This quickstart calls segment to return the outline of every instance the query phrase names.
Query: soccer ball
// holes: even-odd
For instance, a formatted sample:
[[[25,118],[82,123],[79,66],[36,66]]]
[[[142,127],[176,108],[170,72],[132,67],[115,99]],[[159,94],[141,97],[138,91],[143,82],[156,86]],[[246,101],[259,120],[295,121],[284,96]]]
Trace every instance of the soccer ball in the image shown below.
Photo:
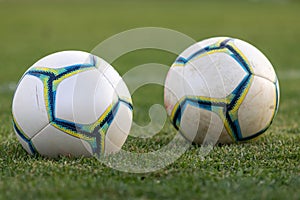
[[[199,144],[233,143],[238,142],[247,141],[257,137],[267,130],[271,123],[278,109],[279,101],[279,84],[274,70],[268,59],[256,48],[248,43],[238,39],[223,37],[217,37],[204,40],[189,47],[178,57],[169,70],[165,83],[164,99],[167,112],[170,117],[172,123],[180,132],[184,137],[193,142]]]
[[[23,147],[28,153],[33,154],[38,153],[50,157],[56,157],[60,155],[69,156],[90,156],[108,154],[119,151],[126,139],[130,130],[132,119],[132,104],[131,97],[127,88],[122,79],[112,66],[102,59],[89,53],[78,51],[64,51],[49,55],[38,61],[25,72],[18,85],[12,102],[13,125],[16,135]]]

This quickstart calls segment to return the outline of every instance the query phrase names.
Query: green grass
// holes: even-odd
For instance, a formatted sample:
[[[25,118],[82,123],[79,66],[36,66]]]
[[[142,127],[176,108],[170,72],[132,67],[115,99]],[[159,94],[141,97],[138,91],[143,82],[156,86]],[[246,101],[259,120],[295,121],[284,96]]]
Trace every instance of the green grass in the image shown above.
[[[92,198],[115,199],[152,199],[156,198],[175,199],[214,199],[218,198],[231,199],[284,199],[300,199],[300,130],[299,121],[300,115],[299,66],[300,4],[296,1],[275,1],[269,0],[261,1],[148,1],[115,1],[109,2],[76,0],[58,1],[36,1],[1,0],[0,5],[0,35],[1,41],[0,62],[0,199],[42,198],[47,199],[87,199]],[[41,57],[56,51],[71,49],[90,51],[99,43],[110,36],[128,29],[147,26],[155,26],[169,28],[182,32],[198,40],[219,35],[226,35],[243,39],[251,42],[264,52],[274,65],[280,81],[281,99],[279,112],[272,126],[257,142],[220,146],[214,148],[211,153],[201,160],[199,147],[193,146],[175,162],[164,169],[152,173],[136,174],[122,172],[109,168],[94,159],[80,158],[74,159],[70,158],[50,159],[37,156],[31,157],[22,149],[13,132],[11,124],[11,103],[13,92],[6,89],[9,83],[16,83],[28,67]],[[150,62],[156,62],[170,65],[177,55],[151,50],[141,50],[123,56],[112,64],[122,74],[137,65]],[[162,86],[145,86],[137,91],[133,98],[135,109],[135,120],[142,124],[148,123],[148,109],[150,104],[162,102]],[[140,152],[147,152],[165,145],[175,133],[170,124],[166,124],[161,133],[149,140],[137,139],[130,137],[124,146],[125,149]],[[294,78],[286,76],[292,70]]]

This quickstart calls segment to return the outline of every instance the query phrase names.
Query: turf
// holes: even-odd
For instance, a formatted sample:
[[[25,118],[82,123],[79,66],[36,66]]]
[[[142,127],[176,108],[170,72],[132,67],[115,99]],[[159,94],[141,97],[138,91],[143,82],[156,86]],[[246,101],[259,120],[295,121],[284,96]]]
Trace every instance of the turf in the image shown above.
[[[296,1],[273,0],[257,1],[132,1],[113,1],[109,2],[76,0],[58,1],[44,0],[40,1],[0,0],[0,35],[1,41],[0,62],[0,199],[30,199],[34,198],[53,199],[89,199],[93,198],[114,199],[152,199],[156,198],[175,199],[242,199],[299,199],[300,175],[300,130],[299,126],[300,110],[299,97],[300,71],[299,66],[300,4]],[[281,98],[279,111],[272,126],[259,140],[249,143],[220,146],[215,147],[204,159],[200,158],[200,148],[192,145],[177,161],[163,169],[152,173],[136,174],[121,172],[105,166],[95,159],[63,157],[55,160],[36,156],[30,156],[22,149],[13,132],[11,124],[11,103],[14,86],[28,67],[41,57],[56,51],[71,49],[90,51],[99,43],[110,36],[130,28],[153,26],[169,28],[182,32],[198,40],[219,35],[231,36],[250,41],[265,53],[272,62],[280,80]],[[124,55],[112,64],[122,74],[137,65],[152,62],[156,62],[171,65],[176,56],[170,53],[152,50],[141,50]],[[139,89],[133,97],[136,121],[141,124],[149,122],[148,109],[151,104],[162,102],[162,87],[149,85]],[[124,146],[125,149],[136,152],[148,152],[164,146],[176,132],[168,122],[162,131],[152,139],[145,140],[129,137]]]

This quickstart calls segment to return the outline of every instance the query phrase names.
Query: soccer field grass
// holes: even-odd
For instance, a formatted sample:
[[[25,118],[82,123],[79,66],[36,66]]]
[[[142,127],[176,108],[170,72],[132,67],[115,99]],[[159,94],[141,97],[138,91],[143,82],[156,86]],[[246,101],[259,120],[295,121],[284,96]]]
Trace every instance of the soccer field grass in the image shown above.
[[[115,1],[108,2],[76,0],[72,1],[30,0],[26,1],[16,0],[0,0],[0,35],[1,41],[0,62],[0,199],[30,199],[34,198],[53,199],[87,199],[92,198],[115,199],[217,199],[300,199],[300,194],[300,87],[300,38],[300,2],[288,0],[210,1]],[[200,158],[200,147],[192,146],[175,162],[163,169],[152,173],[136,174],[121,172],[108,167],[93,158],[69,158],[49,159],[38,156],[29,156],[22,148],[12,130],[11,103],[15,85],[27,68],[40,58],[56,51],[75,49],[89,52],[99,43],[111,36],[120,32],[137,27],[162,27],[176,30],[188,35],[196,40],[200,40],[215,36],[229,36],[246,40],[258,47],[271,61],[279,78],[281,98],[278,113],[272,125],[260,139],[254,142],[220,146],[215,147],[204,159]],[[177,55],[155,50],[142,50],[132,52],[121,57],[112,64],[121,75],[135,66],[146,63],[162,63],[170,66]],[[140,89],[133,95],[134,119],[141,124],[149,123],[148,114],[149,105],[163,102],[163,88],[156,85],[149,85]],[[165,128],[153,139],[137,139],[130,136],[124,146],[125,150],[136,152],[148,152],[166,145],[176,131],[167,123]]]

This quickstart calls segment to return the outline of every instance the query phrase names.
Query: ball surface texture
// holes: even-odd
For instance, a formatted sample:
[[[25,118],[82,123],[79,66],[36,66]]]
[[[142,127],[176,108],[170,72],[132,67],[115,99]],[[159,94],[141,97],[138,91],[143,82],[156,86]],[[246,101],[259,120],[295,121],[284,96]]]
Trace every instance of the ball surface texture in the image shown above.
[[[119,151],[126,139],[129,133],[132,121],[132,101],[127,87],[119,75],[110,64],[98,57],[88,53],[80,51],[62,51],[47,56],[39,60],[28,69],[20,80],[14,95],[12,106],[13,122],[15,132],[24,149],[31,154],[37,153],[43,155],[51,157],[56,157],[60,155],[69,156],[87,156],[100,155]]]
[[[257,48],[246,42],[238,39],[223,37],[217,37],[204,40],[193,45],[188,48],[178,57],[169,70],[165,83],[164,99],[167,112],[173,124],[185,138],[197,144],[212,143],[229,143],[247,141],[257,137],[267,130],[271,123],[278,109],[279,101],[279,84],[274,70],[271,63]]]

